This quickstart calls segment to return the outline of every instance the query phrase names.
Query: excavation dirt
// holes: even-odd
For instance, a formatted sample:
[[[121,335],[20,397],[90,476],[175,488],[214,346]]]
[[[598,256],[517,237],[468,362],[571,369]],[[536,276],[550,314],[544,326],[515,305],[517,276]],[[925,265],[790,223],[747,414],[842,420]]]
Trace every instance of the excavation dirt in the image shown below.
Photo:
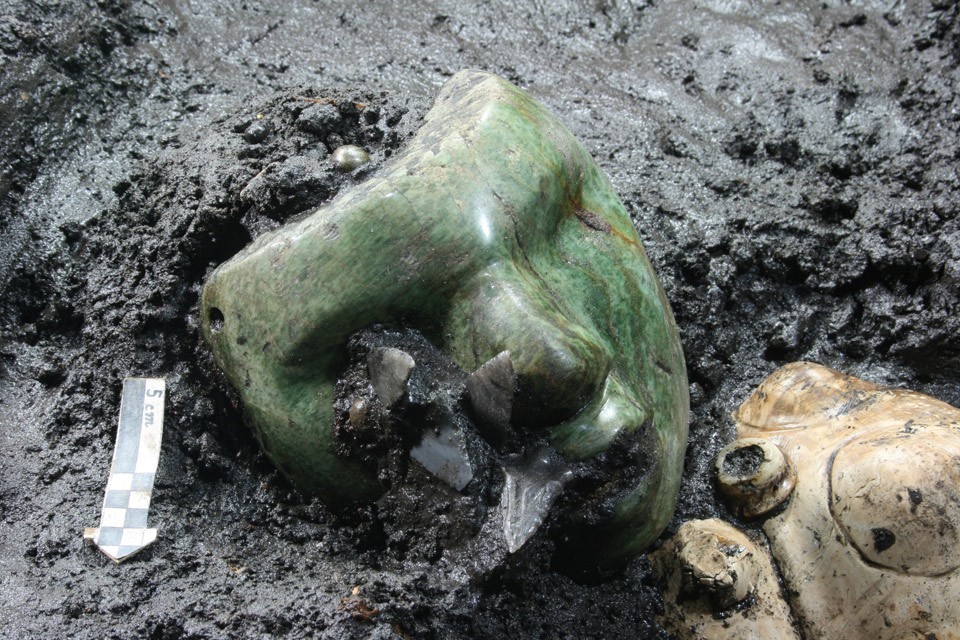
[[[762,5],[723,0],[644,3],[495,3],[467,9],[458,2],[254,2],[91,1],[0,2],[0,234],[0,633],[3,637],[144,638],[667,638],[654,617],[663,604],[644,556],[613,574],[580,581],[555,568],[553,522],[513,556],[491,548],[456,554],[477,533],[477,513],[445,485],[410,464],[382,501],[343,513],[295,491],[263,458],[231,393],[198,335],[197,297],[206,274],[254,238],[374,174],[412,135],[442,82],[463,67],[501,74],[536,95],[574,131],[613,181],[666,288],[680,327],[690,378],[693,421],[678,511],[663,540],[688,518],[717,516],[731,520],[712,484],[713,457],[733,435],[729,414],[770,371],[788,361],[810,359],[873,381],[913,388],[960,406],[960,183],[957,172],[960,137],[958,8],[951,2],[803,2]],[[163,376],[168,386],[166,429],[150,517],[160,539],[129,562],[118,566],[82,541],[83,528],[97,525],[113,448],[122,380],[126,376]],[[374,161],[350,173],[337,169],[330,152],[345,142],[366,148]]]

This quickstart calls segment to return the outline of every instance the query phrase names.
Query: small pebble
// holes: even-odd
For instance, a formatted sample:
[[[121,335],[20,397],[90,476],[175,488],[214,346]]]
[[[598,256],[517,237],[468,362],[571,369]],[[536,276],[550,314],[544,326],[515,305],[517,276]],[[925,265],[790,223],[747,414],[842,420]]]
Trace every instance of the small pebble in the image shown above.
[[[332,157],[334,163],[340,170],[347,171],[351,171],[361,166],[370,162],[370,156],[365,150],[358,146],[354,145],[343,145],[334,150]]]
[[[260,120],[255,121],[247,127],[244,133],[244,140],[248,143],[253,144],[257,144],[263,141],[268,135],[270,131],[268,125],[264,122]]]
[[[359,397],[353,400],[348,412],[348,417],[349,423],[353,426],[358,427],[362,425],[369,411],[369,403],[365,398]]]

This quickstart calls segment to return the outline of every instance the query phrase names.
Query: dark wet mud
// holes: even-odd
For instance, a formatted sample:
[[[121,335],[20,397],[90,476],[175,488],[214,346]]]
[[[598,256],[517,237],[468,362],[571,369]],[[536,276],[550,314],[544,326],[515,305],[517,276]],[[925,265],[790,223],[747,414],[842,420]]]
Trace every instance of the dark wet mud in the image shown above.
[[[506,3],[466,8],[455,2],[338,3],[114,2],[0,2],[0,234],[0,633],[3,637],[148,638],[666,638],[653,617],[662,604],[645,557],[602,580],[576,581],[554,568],[554,537],[540,534],[507,561],[444,550],[467,545],[479,526],[472,505],[411,464],[401,483],[376,504],[344,514],[296,492],[264,459],[198,334],[197,297],[205,275],[259,234],[319,205],[378,170],[414,131],[443,80],[464,67],[500,73],[540,98],[575,132],[613,180],[660,275],[680,326],[691,383],[691,435],[678,511],[665,537],[687,518],[728,515],[712,484],[713,456],[733,436],[729,413],[763,377],[785,362],[806,358],[884,384],[914,388],[960,405],[960,201],[957,7],[947,2],[785,3],[777,6],[717,0],[704,3]],[[133,375],[163,376],[168,386],[166,433],[149,522],[160,530],[158,543],[119,567],[82,542],[82,528],[96,525],[113,447],[122,378]],[[329,152],[344,142],[366,147],[374,161],[351,174],[336,170]]]

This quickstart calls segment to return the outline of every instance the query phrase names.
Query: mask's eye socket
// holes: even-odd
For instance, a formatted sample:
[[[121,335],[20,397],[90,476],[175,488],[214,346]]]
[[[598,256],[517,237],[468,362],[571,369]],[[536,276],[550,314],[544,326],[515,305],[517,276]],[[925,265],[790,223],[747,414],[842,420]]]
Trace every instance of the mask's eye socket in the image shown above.
[[[903,432],[856,440],[845,445],[836,454],[830,472],[830,505],[833,516],[849,540],[868,562],[912,575],[934,576],[956,569],[960,564],[960,445],[956,432],[946,428],[920,427],[909,433]]]

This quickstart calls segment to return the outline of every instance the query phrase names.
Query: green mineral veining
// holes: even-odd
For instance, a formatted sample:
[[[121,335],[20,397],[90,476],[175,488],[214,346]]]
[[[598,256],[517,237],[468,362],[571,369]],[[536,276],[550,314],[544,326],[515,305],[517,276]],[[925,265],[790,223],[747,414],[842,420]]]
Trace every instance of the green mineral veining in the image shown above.
[[[516,429],[543,429],[556,449],[570,462],[592,459],[613,445],[630,451],[630,441],[638,441],[645,467],[628,466],[637,477],[618,482],[607,522],[593,522],[597,555],[616,560],[640,553],[666,526],[675,505],[685,448],[689,410],[685,366],[672,312],[629,218],[612,187],[580,143],[550,112],[525,92],[495,75],[468,70],[457,74],[443,88],[423,126],[400,155],[375,176],[304,219],[262,236],[212,274],[202,294],[203,335],[244,403],[266,454],[296,486],[334,503],[376,498],[383,490],[370,471],[338,455],[333,432],[334,385],[345,361],[347,340],[352,333],[378,323],[418,329],[468,372],[505,350],[510,353],[520,389],[512,420]]]

